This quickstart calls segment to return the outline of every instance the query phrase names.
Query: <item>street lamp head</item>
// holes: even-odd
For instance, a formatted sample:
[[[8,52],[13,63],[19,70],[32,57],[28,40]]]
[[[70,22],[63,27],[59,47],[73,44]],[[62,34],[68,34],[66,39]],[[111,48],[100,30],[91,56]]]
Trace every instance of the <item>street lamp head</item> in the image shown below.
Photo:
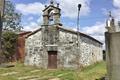
[[[79,12],[82,5],[80,4],[78,4],[78,8]]]

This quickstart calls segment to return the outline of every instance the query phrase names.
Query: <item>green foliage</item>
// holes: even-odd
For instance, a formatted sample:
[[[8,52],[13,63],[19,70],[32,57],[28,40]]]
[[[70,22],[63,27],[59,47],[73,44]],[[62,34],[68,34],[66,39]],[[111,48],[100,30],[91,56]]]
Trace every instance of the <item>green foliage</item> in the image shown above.
[[[6,0],[8,1],[5,1],[5,5],[4,14],[4,18],[3,22],[4,20],[3,29],[6,30],[19,31],[23,28],[22,27],[20,23],[21,23],[21,14],[15,11],[15,8],[13,4],[10,0]]]
[[[15,54],[16,50],[17,36],[18,35],[13,32],[7,31],[8,32],[4,32],[2,36],[3,36],[2,42],[3,46],[2,45],[3,51],[3,53],[7,59],[13,58],[11,57]]]

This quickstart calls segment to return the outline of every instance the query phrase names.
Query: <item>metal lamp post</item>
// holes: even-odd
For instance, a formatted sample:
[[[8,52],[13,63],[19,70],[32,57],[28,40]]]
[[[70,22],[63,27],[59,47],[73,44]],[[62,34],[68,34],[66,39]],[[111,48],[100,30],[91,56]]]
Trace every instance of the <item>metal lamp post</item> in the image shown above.
[[[78,10],[77,23],[77,29],[78,35],[77,33],[79,39],[79,24],[80,18],[79,20],[80,13],[80,9],[82,5],[80,4],[78,4]]]
[[[81,55],[81,48],[80,50],[81,46],[80,48],[81,43],[80,45],[80,39],[79,26],[79,20],[80,12],[81,4],[78,4],[78,10],[77,23],[77,54],[78,54],[77,58],[78,60],[77,61],[78,67],[82,68],[81,67],[80,59]]]

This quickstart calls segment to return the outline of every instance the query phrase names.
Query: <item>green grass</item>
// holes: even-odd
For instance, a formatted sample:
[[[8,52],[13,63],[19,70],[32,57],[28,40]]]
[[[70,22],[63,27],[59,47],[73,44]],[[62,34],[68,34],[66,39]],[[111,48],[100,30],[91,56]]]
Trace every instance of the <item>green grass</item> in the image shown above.
[[[106,67],[105,62],[100,62],[98,63],[97,63],[93,65],[86,67],[80,71],[80,70],[63,69],[53,70],[39,69],[39,68],[24,66],[23,64],[17,63],[16,62],[16,66],[11,68],[0,68],[0,80],[18,80],[19,77],[30,76],[37,76],[42,79],[39,80],[47,80],[51,78],[60,78],[62,80],[94,80],[104,76],[106,73]],[[10,75],[4,76],[1,74],[7,73],[10,72],[19,72],[13,75]],[[33,73],[29,72],[34,70],[40,70],[38,71]],[[27,79],[25,80],[30,80],[28,79]]]

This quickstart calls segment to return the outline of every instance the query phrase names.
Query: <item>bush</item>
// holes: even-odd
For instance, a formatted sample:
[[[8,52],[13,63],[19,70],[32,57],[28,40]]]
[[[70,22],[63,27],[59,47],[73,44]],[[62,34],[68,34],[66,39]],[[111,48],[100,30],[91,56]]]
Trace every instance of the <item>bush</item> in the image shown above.
[[[2,46],[3,54],[7,60],[11,60],[12,59],[14,54],[15,54],[16,50],[17,41],[18,35],[16,33],[9,31],[5,32],[3,32],[2,39]]]

